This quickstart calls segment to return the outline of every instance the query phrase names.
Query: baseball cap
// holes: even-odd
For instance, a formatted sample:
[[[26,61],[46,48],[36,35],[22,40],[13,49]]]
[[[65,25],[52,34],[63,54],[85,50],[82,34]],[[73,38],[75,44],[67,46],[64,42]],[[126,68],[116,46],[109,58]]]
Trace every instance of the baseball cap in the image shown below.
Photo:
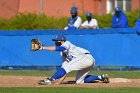
[[[77,7],[72,7],[70,11],[72,15],[73,14],[77,13]]]
[[[51,40],[54,41],[66,41],[66,37],[64,35],[60,34],[61,35],[57,35],[54,39]]]
[[[92,17],[92,14],[89,12],[87,12],[86,15],[86,17]]]
[[[121,12],[121,8],[120,7],[116,7],[115,10],[115,12]]]

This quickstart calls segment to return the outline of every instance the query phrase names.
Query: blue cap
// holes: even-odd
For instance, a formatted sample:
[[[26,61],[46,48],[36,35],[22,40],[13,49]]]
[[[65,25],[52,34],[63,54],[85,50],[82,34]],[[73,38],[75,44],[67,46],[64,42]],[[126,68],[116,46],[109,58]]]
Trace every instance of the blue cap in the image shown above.
[[[70,11],[72,15],[73,14],[77,13],[77,7],[72,7]]]
[[[120,7],[116,7],[115,10],[115,12],[121,12],[121,8]]]
[[[61,35],[57,35],[54,40],[53,38],[52,41],[66,41],[66,37],[64,35],[60,34]]]
[[[92,13],[88,12],[86,13],[86,17],[92,17]]]

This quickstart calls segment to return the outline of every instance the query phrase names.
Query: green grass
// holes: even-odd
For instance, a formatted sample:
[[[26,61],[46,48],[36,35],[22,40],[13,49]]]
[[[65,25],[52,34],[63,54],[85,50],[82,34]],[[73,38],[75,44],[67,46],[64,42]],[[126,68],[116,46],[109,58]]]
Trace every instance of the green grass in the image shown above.
[[[140,88],[136,87],[124,88],[76,88],[68,87],[70,88],[66,87],[11,87],[7,88],[0,88],[0,93],[139,93],[140,89]]]
[[[54,71],[46,71],[32,70],[0,70],[0,75],[15,75],[20,76],[18,75],[29,76],[50,76],[54,74],[56,72]],[[114,78],[118,77],[116,78],[140,78],[140,73],[139,75],[140,71],[93,71],[89,74],[94,75],[101,75],[105,73],[109,74],[110,77]],[[69,77],[74,77],[75,76],[77,72],[71,72],[73,73],[69,73],[68,76]]]
[[[46,76],[44,75],[49,76],[50,76],[54,73],[56,72],[54,71],[46,71],[32,70],[1,70],[0,73],[0,75],[12,75],[21,76],[19,75],[24,76]]]

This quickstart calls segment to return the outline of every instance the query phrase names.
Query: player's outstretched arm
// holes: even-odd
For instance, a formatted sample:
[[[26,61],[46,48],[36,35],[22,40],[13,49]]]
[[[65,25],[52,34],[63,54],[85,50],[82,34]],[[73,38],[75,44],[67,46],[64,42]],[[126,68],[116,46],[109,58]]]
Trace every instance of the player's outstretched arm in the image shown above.
[[[57,51],[65,51],[67,49],[65,47],[61,46],[44,46],[46,47],[42,46],[42,50]]]
[[[52,51],[56,51],[56,47],[54,46],[42,46],[42,50],[47,50]]]

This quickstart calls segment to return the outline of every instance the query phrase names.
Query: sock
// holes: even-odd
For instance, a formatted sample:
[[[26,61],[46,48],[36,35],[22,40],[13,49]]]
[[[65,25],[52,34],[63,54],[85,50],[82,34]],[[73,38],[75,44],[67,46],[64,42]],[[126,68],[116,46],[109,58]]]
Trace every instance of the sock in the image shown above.
[[[59,79],[59,78],[63,77],[66,73],[65,69],[61,68],[50,78],[53,80]]]
[[[100,76],[98,76],[100,79],[101,81],[102,77]]]
[[[84,80],[84,83],[91,83],[95,80],[102,80],[97,76],[87,75]]]

